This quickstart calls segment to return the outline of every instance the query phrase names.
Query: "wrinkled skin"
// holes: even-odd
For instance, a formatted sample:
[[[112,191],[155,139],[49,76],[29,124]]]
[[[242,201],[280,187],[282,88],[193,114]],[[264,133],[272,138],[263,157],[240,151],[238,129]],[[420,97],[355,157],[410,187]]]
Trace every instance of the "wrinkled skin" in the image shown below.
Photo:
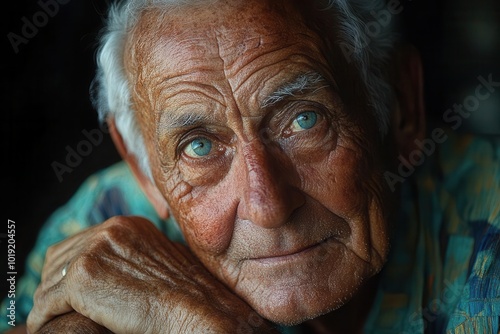
[[[181,227],[190,248],[210,272],[245,300],[264,317],[280,323],[295,323],[338,307],[350,298],[363,281],[381,268],[387,251],[386,225],[381,172],[372,165],[362,127],[349,119],[349,110],[336,91],[336,78],[322,51],[322,40],[291,14],[280,18],[273,6],[260,1],[250,8],[248,4],[211,11],[195,8],[189,18],[181,12],[159,31],[148,29],[159,19],[154,12],[146,15],[138,26],[130,45],[139,45],[127,60],[131,81],[136,92],[135,107],[140,110],[142,130],[146,135],[156,181]],[[285,84],[307,72],[317,72],[325,78],[322,87],[295,97],[289,97],[269,108],[262,108],[265,98]],[[208,156],[192,158],[186,150],[191,141],[200,137],[211,139],[213,147]],[[293,120],[302,113],[310,110],[317,113],[318,121],[313,128],[306,130],[294,128]],[[193,125],[177,128],[168,120],[193,113],[201,119]],[[266,138],[261,138],[262,129],[268,129]],[[306,252],[296,252],[314,246]],[[249,24],[258,20],[258,25]]]
[[[169,13],[168,21],[156,10],[145,12],[131,35],[126,46],[125,64],[133,93],[133,103],[146,144],[156,186],[156,196],[143,176],[137,178],[156,207],[166,206],[179,223],[193,257],[190,261],[200,261],[205,271],[203,284],[213,284],[215,305],[237,305],[233,314],[250,314],[252,309],[269,321],[282,324],[296,324],[327,313],[342,306],[383,266],[388,250],[388,223],[390,194],[382,176],[385,166],[371,112],[359,107],[367,105],[363,92],[345,89],[354,85],[348,71],[334,69],[343,62],[304,21],[295,8],[285,1],[255,1],[224,2],[211,8],[191,7]],[[56,315],[73,309],[119,333],[131,332],[118,326],[127,310],[96,314],[90,310],[92,303],[126,306],[116,300],[128,298],[108,293],[99,301],[83,298],[92,289],[106,291],[105,275],[95,275],[91,286],[78,275],[81,254],[96,260],[105,257],[99,247],[87,253],[84,246],[102,230],[95,229],[73,237],[84,247],[74,254],[62,255],[69,244],[62,243],[55,248],[63,260],[48,260],[34,310],[30,316],[30,329],[36,330]],[[138,280],[148,276],[148,270],[138,269],[126,280],[109,274],[117,292],[130,290],[134,300],[150,306],[151,313],[163,318],[176,299],[154,301],[147,289],[169,279],[164,269],[151,285],[142,286]],[[298,92],[269,105],[267,96],[306,73],[316,73],[323,77],[315,87]],[[210,304],[197,308],[186,302],[183,311],[196,319],[209,318],[233,330],[238,326],[210,312]],[[149,240],[168,245],[160,257],[143,245],[144,259],[154,258],[155,270],[178,260],[167,260],[170,245],[151,235]],[[114,260],[125,262],[133,244],[113,238],[122,256]],[[66,260],[71,260],[70,274],[61,281],[60,270]],[[316,115],[311,127],[301,125],[304,113]],[[199,155],[193,149],[200,138],[208,150]],[[125,154],[125,158],[137,172],[135,159]],[[141,331],[156,332],[144,324],[140,324]],[[65,300],[52,307],[56,299],[53,295]],[[99,269],[86,267],[87,274]],[[80,287],[71,290],[65,283]],[[57,294],[60,288],[69,296]]]
[[[29,314],[28,327],[31,333],[48,332],[48,328],[60,328],[57,322],[64,326],[64,321],[58,319],[52,320],[55,315],[64,314],[73,310],[95,322],[86,323],[89,329],[99,332],[99,324],[115,333],[229,333],[256,328],[262,333],[274,333],[271,325],[255,313],[249,306],[212,276],[184,245],[172,242],[158,232],[155,226],[142,217],[115,217],[96,227],[83,232],[48,249],[46,261],[49,265],[45,265],[41,284],[35,295],[35,311]],[[60,272],[67,259],[71,259],[66,276],[62,277]],[[254,326],[248,326],[248,319],[252,319]],[[41,325],[48,323],[42,330]]]
[[[50,323],[43,327],[37,334],[53,334],[57,333],[78,334],[112,334],[112,332],[96,323],[92,321],[80,314],[76,312],[72,312],[61,316],[57,317],[53,319]]]

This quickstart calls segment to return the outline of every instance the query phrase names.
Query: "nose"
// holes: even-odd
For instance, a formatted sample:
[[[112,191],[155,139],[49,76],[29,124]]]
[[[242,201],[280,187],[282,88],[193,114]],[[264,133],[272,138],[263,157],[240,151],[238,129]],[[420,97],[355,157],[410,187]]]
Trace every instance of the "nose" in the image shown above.
[[[241,191],[241,199],[238,208],[238,215],[240,219],[248,220],[254,224],[264,228],[273,229],[286,224],[294,210],[304,204],[305,198],[298,188],[293,186],[290,182],[297,178],[294,174],[293,168],[285,168],[284,164],[280,164],[278,157],[267,151],[263,144],[256,140],[246,145],[242,150],[241,160],[239,166],[242,172],[236,174],[241,176],[238,181]]]

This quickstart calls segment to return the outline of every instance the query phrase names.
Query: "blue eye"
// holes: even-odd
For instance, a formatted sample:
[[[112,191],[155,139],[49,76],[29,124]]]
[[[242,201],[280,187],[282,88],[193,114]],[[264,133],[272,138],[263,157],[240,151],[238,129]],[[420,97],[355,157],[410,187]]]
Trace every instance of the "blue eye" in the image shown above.
[[[292,124],[292,130],[295,131],[301,131],[310,129],[316,125],[317,121],[317,113],[312,111],[308,111],[302,113],[297,116]]]
[[[212,143],[209,139],[205,138],[198,138],[190,142],[184,150],[185,153],[189,156],[194,158],[207,156],[212,150]]]

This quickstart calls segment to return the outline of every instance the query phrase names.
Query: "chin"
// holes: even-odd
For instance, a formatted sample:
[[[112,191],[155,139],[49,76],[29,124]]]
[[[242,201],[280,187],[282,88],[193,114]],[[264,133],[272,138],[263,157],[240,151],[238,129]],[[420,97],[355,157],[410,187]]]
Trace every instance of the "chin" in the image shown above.
[[[308,291],[301,291],[279,292],[275,293],[267,300],[256,305],[251,305],[262,317],[274,323],[285,326],[293,326],[326,314],[338,309],[348,302],[356,291],[344,291],[343,293],[335,295],[329,294],[327,290],[318,289],[314,291]]]
[[[346,304],[366,281],[375,274],[374,268],[366,262],[361,260],[352,253],[331,251],[319,256],[315,256],[313,261],[309,260],[303,264],[291,263],[266,265],[259,268],[252,268],[253,274],[251,278],[245,274],[248,286],[240,285],[236,292],[257,312],[264,318],[274,323],[287,326],[295,325],[331,312]],[[251,282],[259,282],[258,286],[250,283]]]

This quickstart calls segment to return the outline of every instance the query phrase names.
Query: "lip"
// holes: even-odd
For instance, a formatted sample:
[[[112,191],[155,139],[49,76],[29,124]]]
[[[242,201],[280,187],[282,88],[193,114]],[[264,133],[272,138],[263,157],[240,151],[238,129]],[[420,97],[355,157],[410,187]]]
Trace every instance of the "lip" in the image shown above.
[[[263,264],[270,264],[284,262],[292,261],[301,257],[305,255],[334,240],[336,238],[332,236],[319,242],[312,245],[301,248],[292,251],[280,253],[273,255],[247,259],[249,260],[259,262]]]

